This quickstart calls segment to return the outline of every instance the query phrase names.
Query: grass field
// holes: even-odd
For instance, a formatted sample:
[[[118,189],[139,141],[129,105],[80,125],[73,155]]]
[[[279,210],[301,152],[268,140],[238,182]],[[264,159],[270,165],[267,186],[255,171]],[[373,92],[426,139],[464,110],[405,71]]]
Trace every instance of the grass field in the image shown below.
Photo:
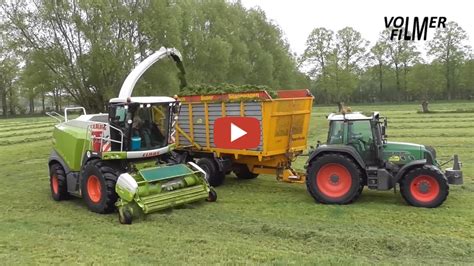
[[[399,264],[474,264],[474,127],[474,113],[449,113],[450,110],[474,108],[474,102],[430,104],[431,109],[441,112],[430,114],[417,114],[415,104],[354,106],[353,110],[380,111],[389,118],[389,140],[412,142],[436,146],[439,159],[448,159],[454,152],[459,155],[464,164],[465,184],[461,186],[451,186],[448,200],[438,209],[424,209],[407,206],[399,193],[365,191],[356,203],[344,206],[332,206],[316,204],[306,191],[305,185],[278,183],[273,176],[261,176],[254,180],[241,181],[229,175],[224,186],[217,188],[219,199],[217,203],[197,203],[176,209],[153,214],[130,226],[119,225],[116,214],[100,215],[89,212],[80,199],[54,203],[50,196],[47,163],[51,145],[50,136],[54,121],[48,118],[28,118],[0,120],[0,194],[2,199],[0,221],[0,264],[62,263],[193,264],[223,263],[240,264],[364,264],[368,263]],[[317,140],[325,141],[327,128],[325,115],[335,109],[331,107],[316,108],[312,114],[310,144],[315,145]],[[300,158],[295,165],[302,169],[305,158]]]

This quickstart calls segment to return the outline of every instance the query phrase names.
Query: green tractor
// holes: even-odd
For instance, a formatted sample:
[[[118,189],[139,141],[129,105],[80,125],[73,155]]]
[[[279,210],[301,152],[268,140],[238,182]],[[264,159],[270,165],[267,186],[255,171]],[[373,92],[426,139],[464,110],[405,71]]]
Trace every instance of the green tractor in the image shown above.
[[[98,213],[111,213],[117,208],[120,222],[129,225],[134,217],[171,207],[201,200],[215,201],[218,195],[209,184],[205,173],[201,168],[192,162],[181,164],[174,162],[170,153],[174,148],[175,124],[178,118],[179,104],[173,97],[131,97],[133,89],[140,76],[152,65],[163,58],[169,57],[173,59],[181,71],[181,82],[185,84],[184,71],[179,52],[174,49],[162,48],[140,63],[129,75],[122,86],[119,97],[109,100],[109,114],[86,114],[85,109],[81,107],[65,109],[65,115],[55,127],[53,134],[53,149],[49,159],[50,185],[53,199],[58,201],[74,196],[83,198],[89,209]],[[84,113],[75,119],[68,120],[68,112],[72,109],[81,109]]]
[[[407,203],[414,206],[432,208],[440,206],[447,198],[449,190],[449,184],[463,184],[463,178],[457,154],[453,156],[454,165],[443,173],[436,158],[436,152],[432,147],[417,144],[387,141],[385,131],[387,127],[387,122],[386,118],[382,120],[378,113],[374,113],[370,116],[355,112],[346,114],[332,114],[328,115],[329,129],[327,143],[319,146],[310,153],[306,166],[307,170],[306,186],[309,192],[316,201],[327,204],[349,204],[357,199],[366,185],[369,189],[382,190],[395,189],[398,182],[401,194]]]

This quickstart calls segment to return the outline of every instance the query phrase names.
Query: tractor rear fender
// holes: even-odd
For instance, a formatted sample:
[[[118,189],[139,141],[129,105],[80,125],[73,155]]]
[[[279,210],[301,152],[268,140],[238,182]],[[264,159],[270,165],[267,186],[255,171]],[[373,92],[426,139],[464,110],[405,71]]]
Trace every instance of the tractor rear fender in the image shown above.
[[[306,165],[308,165],[313,161],[315,160],[320,156],[327,153],[339,153],[344,154],[349,156],[356,161],[359,166],[365,171],[366,166],[364,161],[360,155],[356,150],[356,149],[351,146],[331,145],[321,145],[309,155],[309,157],[306,163]]]
[[[51,165],[56,164],[54,163],[59,163],[63,168],[65,170],[65,174],[68,174],[70,171],[70,169],[61,156],[53,149],[50,155],[48,163],[48,166],[51,167]]]
[[[394,184],[400,180],[405,174],[406,173],[412,169],[418,166],[423,166],[427,164],[427,160],[425,159],[421,159],[423,160],[415,160],[409,163],[408,163],[402,167],[401,168],[397,173],[394,179]]]

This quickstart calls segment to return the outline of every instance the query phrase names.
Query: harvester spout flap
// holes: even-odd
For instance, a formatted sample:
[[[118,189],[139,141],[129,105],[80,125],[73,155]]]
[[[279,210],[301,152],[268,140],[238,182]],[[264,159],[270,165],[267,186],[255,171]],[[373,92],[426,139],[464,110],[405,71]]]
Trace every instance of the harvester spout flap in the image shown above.
[[[146,70],[152,66],[153,64],[166,57],[171,57],[176,63],[184,78],[184,68],[182,62],[182,57],[179,51],[174,48],[168,48],[162,47],[157,51],[138,64],[127,77],[124,82],[121,88],[118,98],[125,99],[131,96],[136,83]],[[180,82],[185,83],[183,80]]]

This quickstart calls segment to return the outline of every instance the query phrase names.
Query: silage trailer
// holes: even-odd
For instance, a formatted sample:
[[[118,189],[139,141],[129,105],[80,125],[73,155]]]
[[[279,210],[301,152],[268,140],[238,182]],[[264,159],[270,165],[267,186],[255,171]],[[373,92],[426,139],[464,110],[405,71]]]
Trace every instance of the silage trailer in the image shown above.
[[[256,177],[260,174],[267,174],[276,175],[277,179],[281,181],[303,183],[305,179],[305,174],[296,172],[291,166],[291,162],[307,148],[308,132],[313,101],[313,97],[308,90],[283,90],[277,92],[277,97],[273,97],[266,91],[261,91],[202,95],[180,96],[181,107],[176,136],[177,152],[187,160],[197,160],[197,164],[208,174],[210,185],[219,186],[224,180],[225,175],[233,171],[239,179],[251,179]],[[214,140],[214,123],[218,118],[230,116],[239,117],[253,117],[259,120],[261,129],[260,143],[256,149],[224,149],[216,147]]]

